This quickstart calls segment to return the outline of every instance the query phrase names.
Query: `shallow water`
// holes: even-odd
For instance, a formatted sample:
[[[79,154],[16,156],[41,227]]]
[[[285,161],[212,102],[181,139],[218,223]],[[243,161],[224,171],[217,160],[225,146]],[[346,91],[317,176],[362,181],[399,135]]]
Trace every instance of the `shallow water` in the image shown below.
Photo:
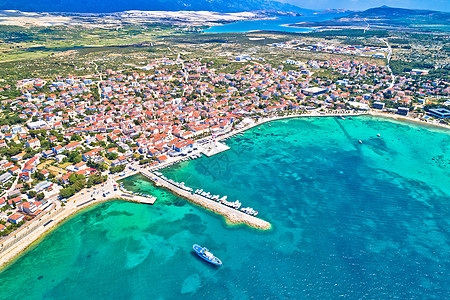
[[[154,206],[149,206],[117,201],[101,204],[77,215],[50,234],[38,245],[1,273],[0,298],[51,299],[109,298],[152,299],[176,299],[196,297],[202,299],[238,299],[371,298],[445,299],[450,297],[450,200],[450,134],[438,129],[366,117],[344,120],[329,118],[304,118],[268,123],[227,141],[231,149],[215,156],[182,163],[164,171],[165,175],[194,188],[201,188],[214,194],[228,195],[228,200],[239,200],[246,206],[251,206],[260,212],[258,216],[273,223],[273,231],[257,231],[244,226],[227,226],[222,218],[155,187],[140,175],[123,180],[127,189],[156,195],[158,199]],[[191,250],[194,243],[206,246],[224,262],[224,267],[215,268],[197,257]]]
[[[223,25],[213,26],[203,31],[209,33],[242,33],[254,31],[270,31],[289,32],[293,33],[298,32],[308,32],[313,30],[310,28],[293,27],[283,26],[289,24],[293,24],[303,22],[309,22],[322,21],[332,19],[336,17],[340,17],[343,15],[333,14],[306,14],[308,15],[298,16],[293,17],[291,16],[280,16],[275,19],[262,20],[242,21],[227,24]]]

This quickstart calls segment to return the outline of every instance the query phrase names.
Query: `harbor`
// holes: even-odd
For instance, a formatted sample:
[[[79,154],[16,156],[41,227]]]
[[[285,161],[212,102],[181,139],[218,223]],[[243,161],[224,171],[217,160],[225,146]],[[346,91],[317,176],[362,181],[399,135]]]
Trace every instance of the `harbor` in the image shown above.
[[[191,188],[186,186],[182,183],[177,183],[170,179],[165,178],[161,173],[152,173],[143,169],[140,173],[147,178],[154,182],[157,187],[162,187],[170,191],[178,196],[186,199],[196,204],[206,208],[225,217],[228,223],[233,224],[246,224],[251,227],[258,229],[266,230],[271,229],[271,223],[256,217],[257,212],[250,208],[246,208],[242,210],[237,210],[240,206],[240,202],[227,202],[223,196],[220,203],[216,201],[218,196],[213,199],[207,197],[197,191],[197,193]],[[229,206],[225,204],[231,204]]]

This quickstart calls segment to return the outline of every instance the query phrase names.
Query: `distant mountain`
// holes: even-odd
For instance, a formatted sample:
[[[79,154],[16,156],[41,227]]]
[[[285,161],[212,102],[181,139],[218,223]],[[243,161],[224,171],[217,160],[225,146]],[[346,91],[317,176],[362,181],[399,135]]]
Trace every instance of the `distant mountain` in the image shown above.
[[[342,9],[329,9],[314,13],[317,14],[344,14],[348,15],[352,13],[356,12],[356,10]]]
[[[304,9],[294,5],[270,0],[0,0],[0,10],[16,10],[32,12],[66,12],[89,13],[107,13],[131,10],[156,11],[183,11],[187,10],[194,11],[238,12],[260,10],[268,10],[299,13],[312,13],[312,10]]]
[[[364,18],[374,20],[409,20],[413,21],[428,20],[433,20],[450,21],[450,13],[437,11],[427,10],[408,9],[402,8],[396,8],[385,6],[374,8],[359,12],[355,12],[347,16],[346,18]]]
[[[420,10],[397,8],[384,6],[373,8],[363,11],[354,12],[347,15],[330,20],[315,22],[306,22],[290,25],[300,27],[312,27],[322,29],[341,28],[348,27],[353,28],[357,27],[359,28],[396,29],[420,31],[450,31],[450,13],[430,10]]]

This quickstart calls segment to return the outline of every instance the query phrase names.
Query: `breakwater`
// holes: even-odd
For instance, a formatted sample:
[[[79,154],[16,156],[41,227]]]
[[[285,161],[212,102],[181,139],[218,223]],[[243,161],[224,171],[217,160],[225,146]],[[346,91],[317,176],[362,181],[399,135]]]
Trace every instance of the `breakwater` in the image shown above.
[[[202,196],[183,189],[156,175],[144,170],[141,170],[141,174],[155,183],[156,186],[165,188],[171,191],[171,192],[196,204],[206,208],[221,215],[225,217],[227,221],[232,224],[237,224],[242,223],[247,225],[258,229],[267,230],[271,228],[271,224],[268,222],[232,208],[216,202]]]

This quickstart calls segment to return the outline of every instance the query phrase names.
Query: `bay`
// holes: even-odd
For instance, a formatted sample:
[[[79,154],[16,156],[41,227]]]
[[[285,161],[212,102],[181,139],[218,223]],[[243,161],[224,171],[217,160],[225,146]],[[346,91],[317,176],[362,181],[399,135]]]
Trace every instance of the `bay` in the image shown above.
[[[293,33],[298,32],[308,32],[313,30],[310,28],[293,27],[283,26],[284,25],[305,22],[323,21],[342,16],[339,14],[307,14],[300,16],[280,16],[275,19],[260,20],[242,21],[227,24],[223,25],[213,26],[203,31],[209,33],[244,33],[254,31],[272,31],[289,32]]]
[[[373,298],[444,299],[450,296],[450,181],[450,136],[446,130],[372,117],[355,117],[344,120],[333,118],[303,118],[272,122],[254,128],[227,141],[231,149],[215,156],[181,163],[163,171],[166,176],[193,188],[201,188],[214,194],[227,195],[229,200],[239,199],[243,204],[259,211],[258,216],[272,223],[273,229],[269,231],[258,231],[245,226],[230,226],[220,217],[154,186],[140,175],[122,180],[127,189],[155,195],[159,200],[152,206],[116,201],[100,204],[78,214],[63,224],[1,273],[0,298],[49,299],[111,298],[116,299],[298,299],[312,298],[331,299],[340,297],[350,299]],[[202,260],[191,250],[194,243],[206,246],[224,262],[223,268],[216,268]]]

